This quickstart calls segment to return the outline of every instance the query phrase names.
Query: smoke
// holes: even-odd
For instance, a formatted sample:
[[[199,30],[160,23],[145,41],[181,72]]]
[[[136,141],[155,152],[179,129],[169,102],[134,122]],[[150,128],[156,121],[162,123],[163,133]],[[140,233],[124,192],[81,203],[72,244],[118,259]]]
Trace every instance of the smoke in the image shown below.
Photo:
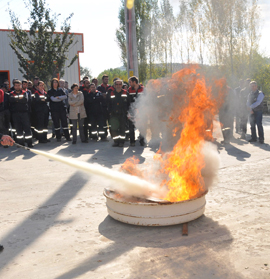
[[[178,121],[174,121],[175,99],[177,99],[180,106],[184,99],[185,91],[180,88],[178,89],[176,94],[169,89],[170,78],[162,78],[164,79],[150,80],[146,86],[144,94],[142,95],[132,104],[131,111],[135,111],[135,126],[143,136],[147,136],[147,129],[150,133],[150,143],[155,145],[162,142],[162,149],[165,150],[172,149],[179,138],[182,127],[181,123]]]
[[[149,176],[154,178],[151,182],[162,186],[167,186],[167,199],[173,202],[189,199],[197,196],[212,186],[217,177],[219,165],[219,157],[216,146],[212,144],[213,120],[218,111],[224,97],[225,79],[211,81],[212,85],[206,83],[205,79],[202,74],[198,70],[198,66],[191,66],[191,67],[183,69],[169,77],[156,80],[151,80],[147,83],[144,94],[136,100],[131,109],[131,114],[135,111],[135,125],[143,136],[148,138],[150,147],[154,143],[161,143],[161,158],[144,172],[141,172],[143,177],[148,180]],[[137,171],[132,173],[136,176]]]
[[[205,142],[203,147],[202,152],[204,156],[204,161],[205,165],[201,172],[202,176],[204,180],[204,184],[205,190],[208,190],[213,184],[213,183],[217,181],[218,176],[218,172],[220,164],[220,157],[217,150],[217,146],[210,142]]]

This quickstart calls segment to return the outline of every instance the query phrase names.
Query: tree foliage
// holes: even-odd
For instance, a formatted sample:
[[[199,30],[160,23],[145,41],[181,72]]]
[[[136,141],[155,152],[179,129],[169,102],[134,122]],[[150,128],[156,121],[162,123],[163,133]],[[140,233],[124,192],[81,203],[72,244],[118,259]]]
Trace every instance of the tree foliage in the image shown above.
[[[57,24],[60,14],[52,14],[51,10],[46,5],[46,0],[30,0],[26,5],[30,13],[28,20],[29,28],[29,32],[22,30],[22,26],[17,16],[10,10],[9,11],[12,27],[15,31],[10,33],[11,42],[10,45],[14,51],[19,61],[20,71],[26,79],[31,79],[35,76],[39,76],[42,81],[47,82],[52,78],[58,75],[63,76],[65,69],[65,63],[68,58],[67,53],[72,45],[77,43],[74,39],[74,35],[70,32],[71,28],[70,24],[70,20],[73,14],[65,19],[61,26],[61,33],[56,31]],[[76,54],[70,62],[69,67],[75,62],[78,57]]]
[[[109,79],[109,84],[113,84],[113,79],[116,78],[120,78],[122,80],[126,83],[128,83],[128,76],[127,71],[122,71],[121,69],[117,68],[112,68],[105,70],[98,75],[98,81],[100,85],[102,82],[102,77],[104,74],[108,75]]]
[[[236,87],[239,79],[256,78],[260,84],[259,71],[262,76],[268,76],[269,61],[260,55],[258,49],[260,36],[259,32],[261,21],[259,7],[256,0],[181,0],[176,17],[169,0],[135,0],[136,29],[138,49],[139,73],[140,80],[144,82],[150,78],[156,78],[174,72],[174,65],[180,62],[184,64],[197,63],[210,72],[210,68],[202,66],[208,65],[227,79],[230,86]],[[122,60],[126,64],[126,48],[124,6],[123,0],[119,13],[120,28],[116,32],[117,41],[121,50]],[[263,87],[270,93],[264,81]]]
[[[90,68],[86,67],[84,67],[80,66],[80,79],[83,79],[83,77],[88,76],[91,80],[92,78],[92,72]]]

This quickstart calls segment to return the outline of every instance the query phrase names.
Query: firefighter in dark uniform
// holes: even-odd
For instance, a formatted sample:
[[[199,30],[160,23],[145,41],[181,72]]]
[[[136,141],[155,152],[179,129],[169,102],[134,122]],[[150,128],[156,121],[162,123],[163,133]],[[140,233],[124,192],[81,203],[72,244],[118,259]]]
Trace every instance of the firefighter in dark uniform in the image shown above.
[[[35,76],[33,81],[34,83],[31,82],[30,85],[28,82],[28,88],[31,92],[32,93],[31,98],[30,120],[31,126],[32,134],[34,138],[38,139],[38,134],[35,128],[37,125],[37,119],[36,112],[34,108],[35,103],[33,101],[34,95],[35,97],[35,93],[37,90],[37,85],[39,81],[39,77]]]
[[[129,96],[127,91],[122,89],[123,81],[119,79],[118,79],[114,82],[115,88],[115,90],[110,92],[108,105],[108,109],[110,120],[111,131],[111,135],[114,141],[113,147],[117,146],[122,147],[124,146],[125,136],[125,131],[127,118],[127,114],[129,107]]]
[[[88,121],[88,122],[91,126],[91,138],[95,140],[96,140],[100,137],[103,141],[106,137],[107,127],[104,128],[103,109],[103,99],[102,93],[97,90],[95,84],[91,82],[90,87],[90,92],[84,95],[84,103],[87,115]]]
[[[32,142],[32,138],[30,122],[29,117],[29,109],[28,94],[27,92],[22,90],[22,86],[21,81],[15,79],[14,84],[14,88],[15,90],[10,93],[9,99],[9,103],[11,115],[13,122],[14,127],[16,130],[17,135],[16,138],[16,142],[24,146],[26,141],[28,147],[33,147]]]
[[[26,80],[22,80],[22,90],[26,91],[28,95],[28,103],[29,113],[28,111],[29,117],[29,121],[31,118],[31,109],[32,97],[32,93],[28,88],[28,81]]]
[[[71,141],[69,134],[67,120],[67,118],[66,103],[63,101],[67,99],[67,96],[63,89],[59,87],[59,82],[57,78],[53,78],[51,82],[51,88],[48,92],[48,96],[50,103],[50,109],[55,131],[56,138],[58,142],[61,142],[60,124],[60,120],[61,122],[62,127],[65,137],[67,141]]]
[[[32,99],[34,114],[36,117],[36,124],[35,128],[34,128],[37,133],[37,138],[38,136],[39,143],[46,143],[50,141],[47,139],[49,114],[49,108],[47,104],[48,102],[48,96],[44,89],[44,83],[43,81],[39,81],[37,87],[37,89],[32,96]]]
[[[102,78],[102,84],[97,87],[97,90],[102,93],[103,98],[102,102],[103,112],[103,126],[105,133],[105,139],[107,138],[108,134],[107,130],[109,127],[108,122],[109,124],[108,106],[108,100],[107,95],[108,97],[108,91],[111,86],[108,83],[109,78],[108,75],[103,75]]]
[[[138,80],[139,79],[135,76],[133,76],[129,78],[129,84],[130,86],[128,90],[130,99],[130,103],[134,103],[137,98],[143,94],[144,88],[143,86],[139,85]],[[128,120],[129,124],[130,143],[130,146],[135,146],[135,129],[134,122],[131,120],[134,120],[134,112],[131,112],[131,119]],[[144,138],[140,133],[139,141],[141,146],[143,146],[145,145]]]

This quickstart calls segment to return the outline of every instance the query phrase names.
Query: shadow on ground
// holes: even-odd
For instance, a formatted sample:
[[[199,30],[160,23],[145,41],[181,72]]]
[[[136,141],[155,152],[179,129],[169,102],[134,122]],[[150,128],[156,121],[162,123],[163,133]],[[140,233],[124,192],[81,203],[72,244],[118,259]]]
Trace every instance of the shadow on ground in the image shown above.
[[[99,231],[102,236],[112,241],[111,245],[102,250],[97,254],[88,258],[75,268],[56,278],[59,279],[68,279],[77,278],[90,271],[94,271],[102,266],[113,262],[114,260],[137,247],[150,248],[144,253],[140,252],[139,258],[132,259],[128,264],[131,266],[132,274],[131,278],[151,278],[151,274],[161,274],[166,271],[170,278],[179,278],[180,273],[185,274],[182,278],[192,278],[193,270],[195,261],[197,261],[197,266],[196,273],[200,270],[206,274],[222,274],[217,270],[217,266],[213,265],[213,258],[206,260],[205,257],[208,257],[211,250],[215,249],[217,252],[228,249],[233,240],[229,231],[226,227],[214,221],[210,218],[203,216],[196,220],[189,223],[189,236],[181,236],[182,226],[178,225],[165,227],[143,227],[130,225],[119,222],[107,216],[99,226]],[[166,259],[161,263],[157,263],[160,259],[160,257]],[[234,278],[242,278],[234,273]],[[222,269],[225,273],[227,267]],[[189,261],[190,266],[186,265]],[[199,277],[203,279],[208,277]],[[175,277],[171,277],[173,273]],[[184,277],[189,275],[192,277]]]

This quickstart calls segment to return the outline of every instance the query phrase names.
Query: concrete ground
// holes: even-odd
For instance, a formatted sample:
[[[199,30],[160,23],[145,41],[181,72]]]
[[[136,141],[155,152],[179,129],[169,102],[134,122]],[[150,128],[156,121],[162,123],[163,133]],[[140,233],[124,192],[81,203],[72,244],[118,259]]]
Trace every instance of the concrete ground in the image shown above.
[[[182,225],[166,227],[141,227],[124,224],[114,220],[108,216],[103,194],[104,182],[98,178],[88,175],[70,167],[15,147],[5,149],[0,147],[0,229],[0,243],[4,245],[4,250],[0,255],[0,278],[9,279],[33,279],[110,278],[234,278],[270,278],[270,154],[270,116],[265,116],[264,120],[266,144],[250,144],[245,140],[234,139],[232,144],[224,146],[218,144],[222,164],[220,168],[219,179],[206,196],[207,202],[205,214],[198,219],[189,223],[189,236],[182,236]],[[151,161],[155,147],[111,148],[111,142],[91,142],[84,144],[57,143],[55,139],[45,145],[36,145],[36,148],[79,160],[98,163],[117,170],[127,158],[135,154],[142,163]],[[221,133],[217,130],[218,142]]]

